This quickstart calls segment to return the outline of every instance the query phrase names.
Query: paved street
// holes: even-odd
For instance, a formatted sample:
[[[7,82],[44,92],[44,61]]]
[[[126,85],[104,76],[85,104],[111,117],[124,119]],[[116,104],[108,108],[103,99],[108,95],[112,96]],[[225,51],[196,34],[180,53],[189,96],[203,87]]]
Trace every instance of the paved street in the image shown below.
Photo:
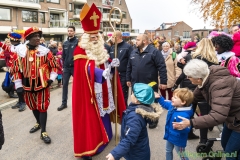
[[[48,112],[48,116],[47,131],[52,139],[52,143],[49,145],[44,144],[40,138],[40,130],[32,134],[29,133],[30,128],[35,124],[35,119],[31,111],[28,109],[22,112],[18,112],[18,110],[11,109],[10,107],[6,107],[2,104],[3,123],[5,132],[5,143],[0,153],[0,160],[67,160],[71,160],[78,159],[73,156],[73,139],[72,132],[71,109],[71,90],[72,85],[70,83],[69,88],[69,93],[68,108],[60,112],[56,108],[61,105],[61,89],[56,89],[51,91],[51,103]],[[149,135],[151,150],[151,160],[165,160],[165,140],[163,140],[165,119],[167,111],[165,111],[160,118],[159,123],[157,128],[149,131]],[[106,149],[100,154],[92,158],[95,160],[105,160],[105,156],[113,149],[115,144],[114,139],[112,139],[110,143]],[[186,150],[193,154],[195,153],[195,149],[198,143],[198,140],[192,140],[188,142]],[[213,131],[209,133],[209,137],[217,137],[219,134],[219,132],[215,126]],[[214,149],[220,149],[220,143],[216,142],[214,145]],[[174,159],[179,159],[174,151]],[[194,132],[199,135],[199,131],[197,130]],[[201,159],[199,158],[189,158],[192,159]],[[79,93],[79,97],[82,95]],[[113,127],[113,132],[115,131]]]

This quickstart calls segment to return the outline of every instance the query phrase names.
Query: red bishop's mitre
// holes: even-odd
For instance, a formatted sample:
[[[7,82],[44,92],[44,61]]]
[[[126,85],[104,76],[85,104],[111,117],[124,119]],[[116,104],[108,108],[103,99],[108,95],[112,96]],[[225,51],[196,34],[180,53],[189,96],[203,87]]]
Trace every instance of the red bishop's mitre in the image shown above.
[[[87,3],[83,6],[80,16],[80,20],[82,25],[82,27],[85,33],[94,33],[94,34],[99,32],[101,19],[102,18],[102,14],[101,13],[94,3],[93,3],[91,7],[89,7]]]

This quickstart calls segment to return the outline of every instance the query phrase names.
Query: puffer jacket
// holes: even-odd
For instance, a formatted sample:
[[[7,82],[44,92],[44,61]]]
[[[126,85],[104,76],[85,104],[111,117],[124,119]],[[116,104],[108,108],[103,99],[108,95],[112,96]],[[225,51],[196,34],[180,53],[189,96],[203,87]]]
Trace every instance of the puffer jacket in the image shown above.
[[[157,121],[162,111],[160,107],[161,106],[151,105],[153,106],[141,105],[133,104],[131,103],[126,111],[124,111],[123,116],[121,127],[121,138],[120,142],[111,152],[115,160],[119,160],[122,156],[123,157],[127,160],[150,160],[150,151],[148,135],[147,127],[147,123],[153,121]],[[155,108],[156,112],[153,112]]]
[[[1,151],[2,146],[4,143],[4,132],[2,122],[2,115],[0,110],[0,149]]]
[[[196,87],[194,94],[194,99],[193,104],[199,103],[203,97],[211,106],[211,110],[208,115],[201,116],[193,119],[191,121],[192,126],[196,128],[208,128],[225,122],[228,128],[238,132],[240,132],[240,81],[239,81],[229,73],[228,69],[224,67],[216,65],[211,65],[213,66],[209,67],[210,71],[209,75],[205,78],[201,87]]]
[[[165,61],[160,51],[150,45],[148,45],[146,49],[141,53],[138,49],[133,50],[130,56],[128,63],[126,75],[126,81],[130,81],[133,85],[136,83],[143,83],[147,84],[151,82],[155,82],[158,83],[158,74],[160,77],[161,84],[167,84],[167,72],[166,68]],[[154,91],[158,92],[158,85],[154,85],[153,88]]]

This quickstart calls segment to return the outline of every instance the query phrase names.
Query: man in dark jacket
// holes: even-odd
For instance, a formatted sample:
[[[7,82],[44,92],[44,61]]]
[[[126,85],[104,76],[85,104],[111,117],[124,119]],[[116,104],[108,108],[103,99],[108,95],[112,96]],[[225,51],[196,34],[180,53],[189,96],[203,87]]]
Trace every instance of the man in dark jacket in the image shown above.
[[[124,41],[123,41],[122,37],[122,33],[120,31],[116,31],[114,34],[113,40],[115,40],[115,36],[116,36],[116,40],[118,52],[117,54],[117,58],[118,58],[120,62],[120,67],[119,65],[118,70],[120,78],[122,88],[124,95],[125,103],[127,107],[128,94],[128,91],[129,89],[127,85],[126,76],[127,66],[129,59],[130,55],[133,50],[132,46]],[[115,45],[112,47],[111,48],[110,57],[113,59],[115,57],[114,53],[115,49]]]
[[[147,35],[143,34],[141,34],[137,37],[137,41],[136,44],[138,49],[136,49],[132,52],[128,63],[126,76],[127,84],[129,87],[135,83],[143,83],[147,84],[154,81],[158,84],[158,73],[160,76],[160,84],[159,88],[164,89],[166,89],[167,85],[167,73],[166,68],[165,61],[160,51],[153,47],[153,46],[149,45],[149,41]],[[158,92],[158,85],[155,85],[153,88],[155,92]]]
[[[160,85],[155,85],[153,86],[153,90],[158,93],[158,86],[160,87],[159,88],[165,90],[167,87],[167,73],[166,68],[165,61],[160,51],[151,45],[149,45],[149,40],[147,35],[145,34],[141,34],[136,38],[136,43],[137,49],[136,49],[131,53],[127,68],[126,78],[127,84],[129,87],[135,84],[136,83],[143,83],[148,84],[152,82],[156,82],[158,84],[158,77],[160,74]],[[158,123],[154,123],[149,125],[149,128],[156,128],[157,124]]]
[[[73,70],[74,68],[73,63],[74,65],[73,58],[73,54],[74,50],[78,43],[78,39],[75,36],[75,27],[73,26],[69,26],[68,29],[68,37],[67,41],[64,42],[63,45],[62,60],[63,58],[63,83],[62,98],[62,102],[61,106],[56,109],[59,111],[64,110],[62,109],[67,108],[68,90],[68,86],[70,77],[73,76]]]
[[[0,149],[1,151],[2,146],[4,143],[4,132],[2,122],[2,115],[0,110]]]

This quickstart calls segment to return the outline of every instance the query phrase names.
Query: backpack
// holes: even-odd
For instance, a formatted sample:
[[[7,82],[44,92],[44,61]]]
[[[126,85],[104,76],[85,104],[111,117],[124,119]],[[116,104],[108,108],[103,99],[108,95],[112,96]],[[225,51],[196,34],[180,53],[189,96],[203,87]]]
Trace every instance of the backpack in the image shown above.
[[[174,61],[176,58],[176,52],[172,52],[172,60]]]

